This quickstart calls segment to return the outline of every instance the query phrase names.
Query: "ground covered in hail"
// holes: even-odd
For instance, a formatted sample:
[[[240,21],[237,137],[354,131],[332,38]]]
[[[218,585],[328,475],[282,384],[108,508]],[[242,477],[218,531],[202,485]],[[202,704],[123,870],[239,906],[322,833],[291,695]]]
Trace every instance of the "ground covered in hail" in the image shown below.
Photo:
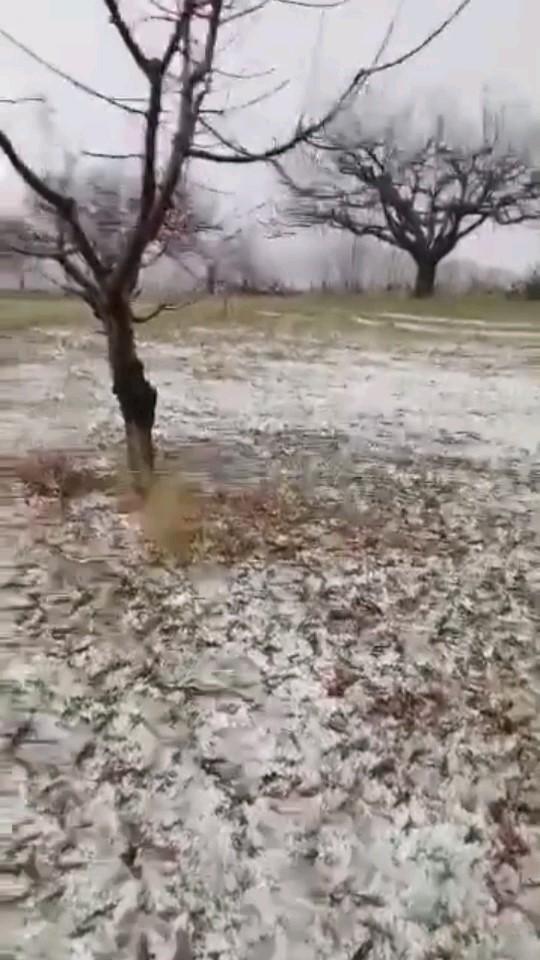
[[[217,345],[214,331],[174,343],[146,345],[145,352],[162,395],[160,428],[169,485],[150,515],[102,484],[65,500],[50,482],[37,490],[13,466],[13,456],[39,444],[60,447],[104,475],[116,469],[119,430],[97,338],[34,335],[24,363],[14,356],[3,380],[12,413],[4,419],[5,468],[2,478],[4,635],[0,700],[4,824],[0,883],[6,956],[63,960],[96,958],[262,960],[528,960],[537,957],[540,943],[540,685],[538,625],[540,586],[537,505],[538,386],[534,375],[505,345],[486,349],[376,352],[355,341],[271,343],[242,331]]]

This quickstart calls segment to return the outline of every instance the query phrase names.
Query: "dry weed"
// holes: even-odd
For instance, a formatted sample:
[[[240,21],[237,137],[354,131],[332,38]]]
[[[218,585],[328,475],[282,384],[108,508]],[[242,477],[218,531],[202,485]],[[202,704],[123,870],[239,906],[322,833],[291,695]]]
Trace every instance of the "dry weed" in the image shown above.
[[[251,556],[277,555],[283,558],[292,558],[308,545],[320,540],[322,525],[339,531],[339,521],[319,504],[309,500],[291,486],[286,485],[276,488],[265,486],[240,492],[224,491],[208,494],[173,478],[159,479],[148,496],[141,512],[142,530],[148,541],[160,551],[173,554],[183,562],[210,557],[227,562],[239,561]]]
[[[49,452],[36,452],[13,461],[12,466],[13,474],[24,486],[29,496],[57,499],[64,502],[75,497],[81,497],[92,493],[110,491],[114,483],[114,478],[89,466],[78,463],[68,454],[61,451]]]
[[[144,501],[141,512],[141,523],[144,536],[159,551],[173,554],[183,562],[189,561],[204,538],[205,520],[204,499],[197,489],[181,481],[165,476],[156,481]]]

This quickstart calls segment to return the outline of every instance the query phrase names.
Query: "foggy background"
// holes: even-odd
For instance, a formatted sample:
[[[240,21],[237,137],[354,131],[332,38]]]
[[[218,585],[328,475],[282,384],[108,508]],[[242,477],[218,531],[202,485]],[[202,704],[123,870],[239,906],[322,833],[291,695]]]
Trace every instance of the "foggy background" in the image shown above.
[[[286,81],[288,86],[260,104],[230,113],[226,126],[246,147],[259,150],[292,133],[299,115],[314,117],[323,112],[361,64],[369,66],[392,17],[396,16],[396,26],[384,58],[390,59],[417,43],[453,9],[455,0],[350,0],[345,5],[324,11],[274,3],[229,33],[230,41],[218,60],[223,69],[244,74],[272,70],[271,76],[247,81],[217,80],[214,103],[231,107]],[[390,113],[414,103],[415,122],[420,127],[441,111],[478,131],[485,102],[504,111],[505,125],[518,137],[536,136],[540,123],[540,63],[537,50],[540,27],[539,0],[475,0],[446,32],[411,62],[372,81],[367,96]],[[0,122],[26,157],[42,171],[61,166],[66,150],[76,153],[86,150],[131,152],[139,149],[140,121],[75,90],[0,37],[3,70],[0,97],[43,96],[48,106],[0,104]],[[204,163],[192,166],[196,182],[224,191],[215,201],[227,226],[246,228],[254,255],[267,276],[277,275],[286,283],[302,287],[327,276],[330,284],[345,247],[349,264],[361,263],[366,283],[378,283],[391,272],[389,282],[400,282],[410,268],[407,259],[377,244],[353,246],[348,238],[338,235],[300,235],[269,241],[252,210],[278,201],[274,177],[264,165],[236,167]],[[1,5],[0,27],[62,69],[103,92],[120,98],[144,95],[143,81],[109,22],[101,0],[28,0]],[[467,239],[441,268],[441,279],[475,272],[471,260],[500,282],[540,261],[540,233],[521,227],[499,229],[489,226]],[[3,213],[20,210],[24,190],[4,157],[0,161],[0,207]],[[132,23],[149,11],[144,1],[132,0],[123,7]],[[149,51],[159,40],[159,29],[148,26],[139,33]]]

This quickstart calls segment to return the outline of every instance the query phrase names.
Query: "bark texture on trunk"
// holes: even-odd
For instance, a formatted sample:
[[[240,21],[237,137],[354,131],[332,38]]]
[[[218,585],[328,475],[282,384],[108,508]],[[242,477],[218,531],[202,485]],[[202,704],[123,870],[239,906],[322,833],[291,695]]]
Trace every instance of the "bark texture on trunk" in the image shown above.
[[[152,434],[154,424],[157,399],[157,391],[146,379],[142,362],[138,358],[119,365],[113,375],[113,390],[118,400],[125,424],[128,464],[137,491],[146,491],[151,480],[154,468],[154,448]]]
[[[128,465],[136,492],[143,492],[147,490],[152,478],[154,467],[154,448],[152,434],[154,424],[157,399],[157,391],[146,378],[143,365],[137,355],[131,315],[129,309],[123,306],[109,311],[107,327],[109,350],[109,358],[113,381],[113,392],[117,398],[125,425]]]
[[[435,287],[435,282],[437,266],[433,261],[421,261],[417,262],[417,272],[414,290],[414,297],[419,298],[423,298],[433,296]]]

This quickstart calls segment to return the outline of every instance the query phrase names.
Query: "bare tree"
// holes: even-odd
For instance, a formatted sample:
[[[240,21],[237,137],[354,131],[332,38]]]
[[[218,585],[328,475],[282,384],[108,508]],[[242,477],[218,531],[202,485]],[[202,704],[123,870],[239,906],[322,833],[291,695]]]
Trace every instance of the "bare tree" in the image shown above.
[[[381,62],[391,27],[371,67],[357,69],[344,90],[322,117],[309,123],[297,118],[290,137],[255,154],[217,128],[222,111],[208,106],[216,81],[234,77],[219,69],[219,51],[233,39],[238,20],[259,13],[271,0],[157,0],[148,0],[148,16],[130,25],[119,0],[102,0],[103,11],[145,81],[147,94],[144,101],[120,99],[90,87],[51,64],[0,27],[0,36],[80,91],[141,121],[140,179],[136,205],[128,228],[111,243],[102,244],[102,228],[92,230],[92,214],[85,216],[67,183],[52,183],[28,164],[7,134],[0,130],[0,148],[22,179],[48,209],[57,224],[55,250],[43,251],[61,266],[69,286],[88,302],[105,327],[113,386],[125,424],[129,465],[137,485],[144,489],[153,471],[154,453],[152,438],[157,396],[156,388],[148,381],[136,350],[135,333],[137,318],[133,305],[145,256],[155,243],[159,244],[190,161],[195,159],[215,163],[253,163],[281,156],[325,127],[371,75],[404,63],[439,35],[471,1],[461,0],[452,14],[418,45],[393,61]],[[147,54],[139,33],[148,19],[156,20],[164,31],[164,40],[159,57]],[[126,159],[126,155],[110,153],[111,158]],[[309,6],[310,0],[302,0],[300,5]],[[279,0],[296,4],[301,0]],[[314,1],[318,9],[325,3]]]
[[[278,163],[278,171],[290,198],[286,213],[289,222],[300,227],[329,226],[359,237],[371,237],[409,253],[416,266],[415,297],[425,297],[433,295],[438,265],[462,240],[488,221],[501,224],[520,223],[540,217],[540,181],[525,156],[500,145],[496,134],[476,147],[449,146],[445,141],[443,123],[439,121],[437,134],[412,147],[404,146],[396,129],[390,125],[384,138],[365,137],[351,116],[349,124],[331,132],[327,130],[310,139],[309,160],[316,173],[303,184]]]
[[[25,250],[31,239],[26,222],[22,216],[6,215],[0,219],[0,270],[4,273],[8,272],[18,277],[18,286],[22,292],[25,288],[27,271],[31,262],[31,258]]]
[[[216,250],[215,268],[217,281],[229,292],[261,293],[272,287],[272,280],[263,265],[258,247],[258,238],[256,230],[253,226],[237,230],[224,235]]]
[[[364,273],[366,248],[361,239],[353,236],[342,236],[338,238],[340,242],[329,251],[328,264],[328,270],[326,278],[326,287],[344,293],[361,293],[364,287]],[[324,245],[328,249],[328,244]]]
[[[47,183],[59,190],[67,190],[76,199],[80,221],[89,239],[99,251],[104,265],[113,270],[119,245],[125,244],[136,223],[139,212],[139,185],[136,177],[122,174],[115,164],[78,173],[73,158],[68,158],[64,175],[55,178],[47,177]],[[132,294],[132,301],[136,300],[142,288],[146,272],[162,258],[180,261],[188,255],[202,256],[204,248],[203,237],[219,232],[219,225],[207,203],[203,205],[194,187],[183,178],[177,185],[170,205],[158,234],[145,250],[140,263],[138,287]],[[28,200],[29,214],[24,226],[25,246],[17,251],[34,255],[38,258],[56,260],[59,245],[63,245],[64,222],[50,206],[37,195],[29,191]],[[101,317],[99,306],[89,291],[80,290],[66,279],[60,286],[67,293],[75,293],[87,302],[97,316]],[[137,323],[146,322],[147,317],[134,314],[133,321]]]

